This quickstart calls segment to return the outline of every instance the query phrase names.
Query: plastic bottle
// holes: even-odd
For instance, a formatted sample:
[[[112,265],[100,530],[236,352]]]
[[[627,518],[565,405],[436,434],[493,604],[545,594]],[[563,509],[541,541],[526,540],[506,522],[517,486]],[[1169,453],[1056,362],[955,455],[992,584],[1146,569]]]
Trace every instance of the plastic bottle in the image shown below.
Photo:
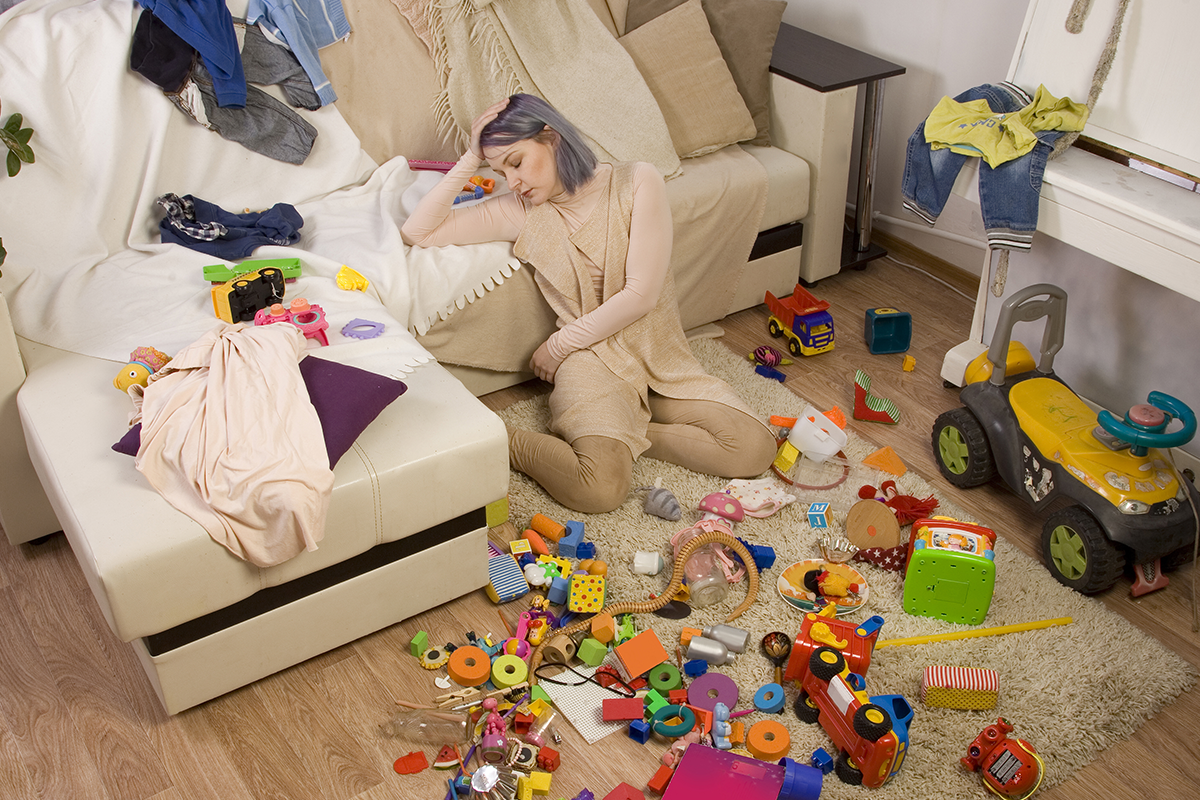
[[[718,624],[703,628],[702,635],[707,638],[719,641],[725,645],[730,652],[739,654],[745,652],[749,635],[749,631],[725,624]]]
[[[396,711],[391,718],[380,726],[380,732],[386,736],[424,741],[433,744],[464,743],[468,741],[470,732],[469,717],[464,713],[434,709],[403,708]]]
[[[558,712],[552,707],[546,707],[537,717],[530,727],[524,739],[528,743],[540,747],[545,746],[548,741],[560,742],[561,738],[554,729],[554,725],[558,717]]]
[[[689,602],[693,607],[698,608],[722,602],[728,592],[728,582],[713,550],[714,545],[710,543],[703,546],[692,554],[684,566],[684,572],[689,593]],[[695,530],[681,537],[675,546],[675,555],[694,537],[700,535],[701,530]]]

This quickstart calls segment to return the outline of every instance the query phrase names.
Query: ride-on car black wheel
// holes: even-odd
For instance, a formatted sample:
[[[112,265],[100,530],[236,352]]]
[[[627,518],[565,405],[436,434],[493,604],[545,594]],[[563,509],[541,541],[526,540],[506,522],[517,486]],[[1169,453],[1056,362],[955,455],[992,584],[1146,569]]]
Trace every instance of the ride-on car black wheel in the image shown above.
[[[996,472],[990,447],[984,429],[972,412],[965,408],[958,408],[942,413],[935,421],[932,433],[932,449],[942,475],[957,488],[971,488],[987,483]]]
[[[843,751],[839,755],[835,763],[835,772],[839,779],[844,783],[852,785],[861,785],[863,780],[862,772],[859,769],[850,759],[847,753]]]
[[[1065,508],[1052,514],[1043,526],[1042,545],[1044,563],[1059,582],[1083,594],[1093,594],[1111,587],[1123,573],[1126,561],[1125,551],[1110,541],[1098,523],[1085,509],[1077,505]]]

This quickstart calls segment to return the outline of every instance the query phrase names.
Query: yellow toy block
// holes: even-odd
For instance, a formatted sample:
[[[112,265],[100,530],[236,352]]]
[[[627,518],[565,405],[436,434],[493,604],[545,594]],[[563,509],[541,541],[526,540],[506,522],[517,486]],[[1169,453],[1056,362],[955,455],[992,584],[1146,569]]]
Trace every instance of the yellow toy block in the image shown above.
[[[485,510],[486,523],[489,528],[496,528],[503,524],[509,520],[509,502],[507,496],[486,505]]]
[[[601,611],[604,606],[606,578],[595,575],[573,575],[570,579],[569,593],[567,606],[569,611],[579,613],[595,613]],[[613,634],[615,637],[615,625]]]
[[[785,473],[791,470],[800,454],[798,449],[788,441],[785,440],[779,447],[776,457],[773,464],[780,472]]]
[[[530,798],[533,794],[540,795],[547,795],[551,784],[552,774],[547,772],[533,771],[529,776],[518,778],[518,793],[523,797],[528,796],[522,793],[528,788]]]
[[[538,555],[537,562],[542,563],[550,563],[556,565],[562,577],[569,577],[573,570],[572,562],[568,559],[549,555]]]

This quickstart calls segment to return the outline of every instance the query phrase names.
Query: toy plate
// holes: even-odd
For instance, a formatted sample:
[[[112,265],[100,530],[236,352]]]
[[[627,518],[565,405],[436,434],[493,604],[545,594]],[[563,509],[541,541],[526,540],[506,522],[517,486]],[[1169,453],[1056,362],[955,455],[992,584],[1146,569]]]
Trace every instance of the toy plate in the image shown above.
[[[821,598],[837,605],[837,616],[845,615],[865,605],[869,595],[869,588],[863,575],[849,565],[827,562],[822,559],[809,559],[792,564],[783,571],[777,582],[777,589],[785,602],[806,612],[819,610],[818,595],[804,587],[804,575],[814,569],[827,569],[844,577],[853,584],[857,584],[861,587],[859,591],[850,593],[844,597],[827,597]]]

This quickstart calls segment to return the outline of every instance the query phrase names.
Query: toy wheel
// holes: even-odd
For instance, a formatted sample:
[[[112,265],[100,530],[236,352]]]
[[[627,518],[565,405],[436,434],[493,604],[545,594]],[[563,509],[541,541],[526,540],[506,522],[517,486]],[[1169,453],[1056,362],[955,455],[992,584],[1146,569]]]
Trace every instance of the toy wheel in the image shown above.
[[[1059,582],[1083,594],[1091,594],[1102,591],[1112,586],[1124,571],[1126,559],[1124,551],[1109,540],[1097,521],[1080,506],[1069,506],[1051,515],[1043,526],[1042,545],[1044,563]]]
[[[841,752],[838,757],[835,763],[835,772],[839,779],[844,783],[852,785],[861,785],[863,780],[862,773],[845,752]]]
[[[810,657],[809,669],[819,680],[827,682],[840,673],[845,666],[845,661],[841,653],[831,647],[821,647],[816,649]]]
[[[798,719],[802,722],[811,724],[818,722],[820,711],[813,703],[810,695],[802,690],[793,705],[794,711]]]
[[[771,336],[777,338],[781,337],[783,334],[783,330],[779,322],[775,318],[770,318],[768,325],[768,329]]]
[[[794,356],[803,356],[803,351],[801,345],[798,339],[792,338],[788,338],[788,351]]]
[[[863,738],[872,742],[876,741],[891,731],[893,726],[890,718],[884,709],[874,704],[865,704],[856,711],[853,720],[853,726],[856,733]]]
[[[989,444],[983,428],[972,412],[965,408],[958,408],[943,413],[936,418],[932,433],[932,447],[942,475],[957,488],[972,488],[988,482],[996,472]]]

